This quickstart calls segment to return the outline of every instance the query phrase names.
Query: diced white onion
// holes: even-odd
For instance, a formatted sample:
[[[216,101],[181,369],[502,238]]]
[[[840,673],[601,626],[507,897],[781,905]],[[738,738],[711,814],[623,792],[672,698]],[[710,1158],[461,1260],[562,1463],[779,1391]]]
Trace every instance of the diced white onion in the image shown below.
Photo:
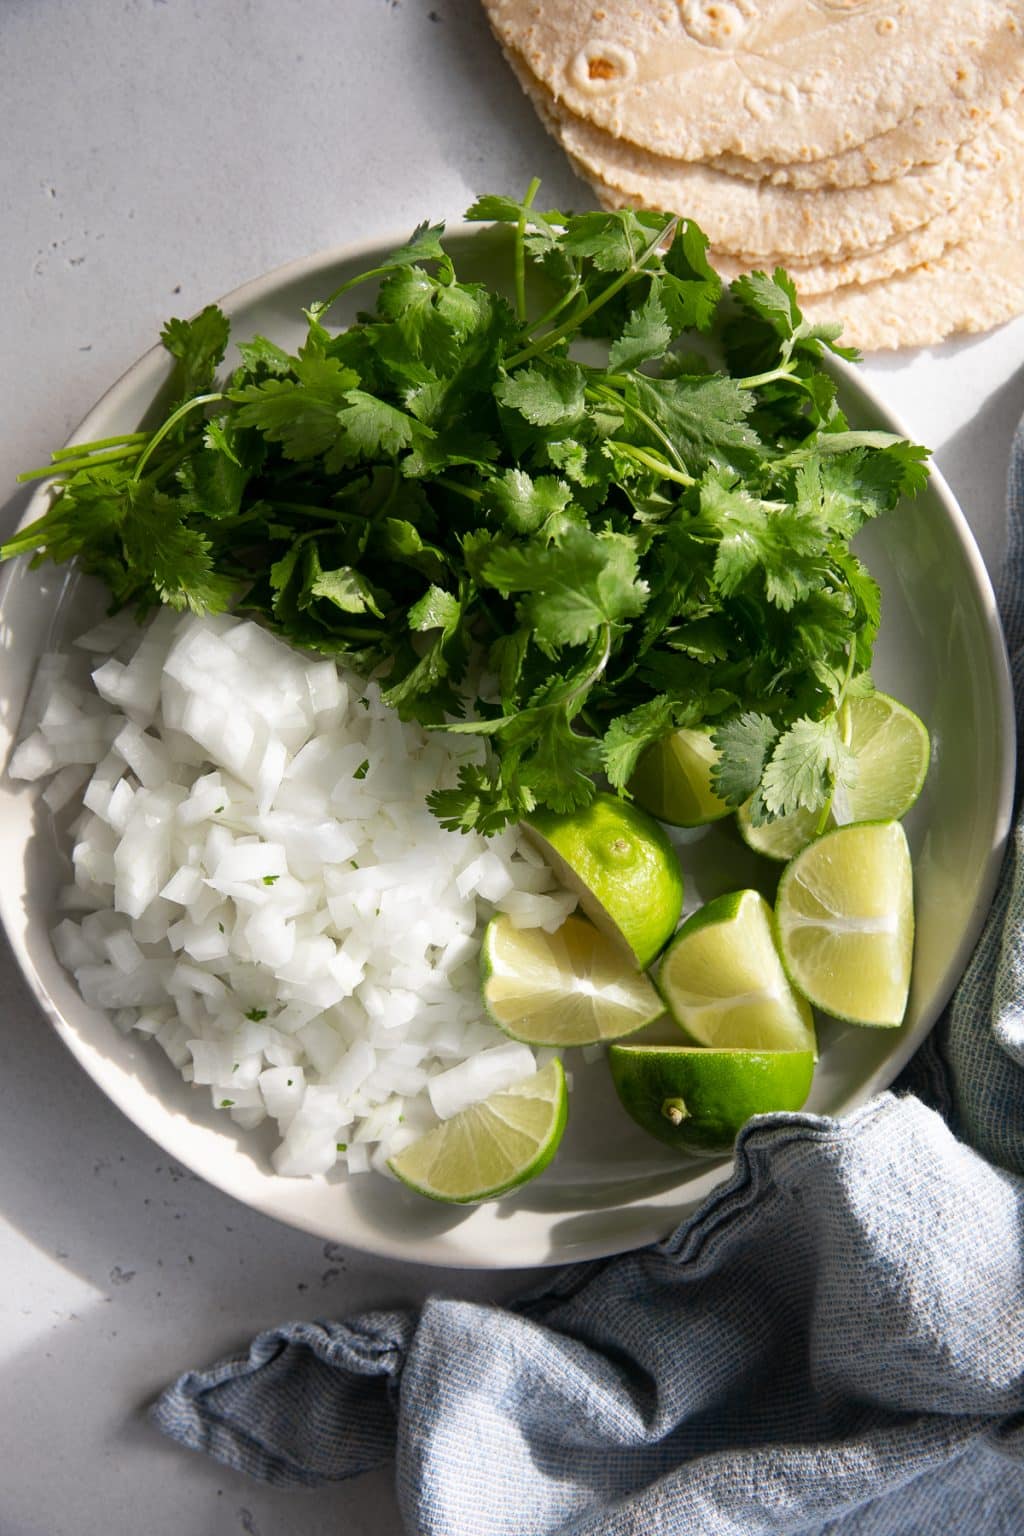
[[[199,619],[165,609],[141,630],[130,617],[101,622],[68,655],[50,654],[41,659],[8,773],[20,779],[52,778],[43,798],[54,813],[74,806],[73,884],[61,896],[68,915],[54,929],[54,948],[90,1005],[110,1010],[116,1026],[156,1040],[177,1069],[245,1132],[271,1117],[281,1138],[272,1163],[282,1177],[322,1176],[339,1163],[351,1173],[385,1168],[387,1158],[425,1130],[536,1070],[533,1051],[507,1039],[482,1013],[477,966],[483,928],[497,906],[521,926],[557,927],[574,905],[532,848],[510,830],[490,840],[446,833],[424,804],[429,791],[454,785],[460,762],[485,760],[483,744],[445,738],[400,721],[372,684],[340,671],[333,661],[301,655],[259,627],[225,615]]]

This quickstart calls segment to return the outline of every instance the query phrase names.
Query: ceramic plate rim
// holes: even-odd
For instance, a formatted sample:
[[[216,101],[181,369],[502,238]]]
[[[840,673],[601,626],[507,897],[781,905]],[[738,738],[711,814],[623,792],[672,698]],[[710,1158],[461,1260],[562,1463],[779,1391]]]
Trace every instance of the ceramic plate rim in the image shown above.
[[[67,1047],[111,1101],[154,1142],[208,1182],[265,1215],[376,1256],[440,1266],[493,1269],[555,1264],[606,1256],[663,1238],[729,1176],[730,1161],[715,1163],[696,1176],[688,1169],[684,1187],[674,1199],[657,1198],[634,1207],[641,1219],[626,1232],[613,1230],[620,1207],[608,1208],[604,1234],[552,1251],[543,1244],[553,1220],[547,1212],[521,1211],[513,1264],[506,1264],[494,1245],[501,1204],[475,1207],[458,1226],[440,1236],[416,1237],[413,1251],[399,1239],[376,1229],[366,1220],[356,1229],[342,1231],[320,1221],[296,1219],[273,1207],[271,1200],[242,1192],[235,1179],[189,1161],[173,1114],[155,1112],[147,1092],[139,1105],[139,1083],[122,1073],[112,1073],[48,990],[25,943],[14,910],[14,894],[6,882],[0,883],[0,914],[11,948],[40,1006]],[[890,1084],[929,1031],[972,952],[995,889],[1011,819],[1015,763],[1014,709],[1010,672],[990,578],[964,514],[939,470],[931,468],[931,486],[953,531],[971,583],[983,603],[997,699],[997,719],[1000,729],[997,795],[992,843],[979,884],[978,900],[948,968],[953,978],[945,998],[901,1039],[899,1046],[845,1101],[841,1113],[848,1113]],[[294,259],[239,285],[216,301],[229,316],[296,282],[313,284],[318,275],[403,245],[405,232],[390,239],[382,234]],[[171,363],[159,342],[144,353],[99,397],[67,440],[70,445],[97,435],[94,424],[106,418],[144,384],[152,398],[169,373]],[[845,388],[859,394],[894,431],[905,433],[897,416],[855,369],[835,358],[828,363]],[[448,239],[464,238],[482,229],[480,225],[452,222],[446,230]],[[20,528],[37,515],[45,489],[38,490],[19,522]],[[0,584],[0,611],[4,607],[15,570],[7,568]]]

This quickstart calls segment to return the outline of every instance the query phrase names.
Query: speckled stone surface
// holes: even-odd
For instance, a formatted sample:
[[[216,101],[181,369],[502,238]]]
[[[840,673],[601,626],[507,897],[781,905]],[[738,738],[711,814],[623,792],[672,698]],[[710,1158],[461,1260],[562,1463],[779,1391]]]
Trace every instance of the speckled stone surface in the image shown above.
[[[553,204],[583,206],[592,201],[536,122],[471,0],[32,0],[4,0],[0,10],[0,500],[5,535],[28,499],[13,489],[16,471],[43,461],[101,393],[153,340],[168,314],[187,314],[249,277],[316,249],[408,228],[424,216],[457,216],[478,191],[517,189],[538,173]],[[391,1536],[401,1529],[387,1474],[304,1495],[275,1494],[166,1443],[145,1423],[143,1405],[181,1369],[217,1358],[272,1322],[419,1299],[432,1290],[492,1299],[519,1291],[533,1275],[452,1273],[370,1259],[260,1218],[176,1167],[100,1095],[45,1025],[5,948],[0,947],[3,1042],[0,1107],[0,1536],[218,1536],[222,1533]],[[1024,405],[1024,321],[988,337],[870,362],[867,374],[917,437],[932,443],[992,565],[1000,553],[1004,467],[1013,427]]]

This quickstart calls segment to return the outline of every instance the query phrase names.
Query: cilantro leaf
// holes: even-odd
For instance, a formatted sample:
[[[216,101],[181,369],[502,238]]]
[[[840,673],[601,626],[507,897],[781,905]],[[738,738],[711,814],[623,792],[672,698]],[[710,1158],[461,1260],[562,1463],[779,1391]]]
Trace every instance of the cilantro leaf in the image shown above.
[[[442,222],[434,225],[424,221],[416,227],[408,241],[388,254],[380,264],[378,270],[387,271],[413,265],[419,262],[435,260],[445,264],[449,261],[442,243],[445,226]]]
[[[741,468],[750,467],[755,463],[761,447],[757,434],[746,424],[754,403],[750,395],[731,379],[720,375],[696,378],[651,379],[640,375],[632,375],[625,393],[626,400],[652,419],[674,446],[690,475],[698,475],[711,464]],[[661,446],[658,438],[651,438],[655,446]]]
[[[174,386],[178,399],[187,399],[208,389],[213,382],[216,370],[223,358],[230,334],[230,323],[218,306],[210,304],[190,321],[171,319],[164,326],[160,338],[165,348],[176,360]]]
[[[316,566],[309,571],[304,589],[304,596],[307,601],[319,598],[324,599],[346,614],[370,613],[379,619],[384,617],[379,597],[365,577],[351,567],[342,567],[331,570],[322,570],[316,558]]]
[[[347,407],[358,377],[335,358],[311,358],[294,362],[292,377],[273,376],[258,384],[247,385],[230,391],[230,398],[238,405],[234,419],[240,427],[256,429],[270,442],[281,444],[286,457],[298,461],[313,459],[330,452],[341,436],[340,412]]]
[[[572,500],[572,491],[563,481],[551,476],[532,477],[521,468],[507,469],[503,475],[490,481],[487,493],[505,527],[515,534],[533,534],[552,516],[563,512]]]
[[[638,575],[637,554],[630,538],[612,533],[597,534],[577,526],[569,526],[559,543],[546,547],[515,545],[493,550],[482,569],[482,580],[506,596],[517,591],[529,593],[518,605],[519,620],[531,627],[536,643],[552,653],[564,645],[585,644],[602,625],[617,623],[641,613],[649,591]]]
[[[825,554],[827,536],[815,520],[782,503],[764,501],[712,474],[701,486],[700,501],[702,518],[719,534],[714,573],[719,589],[729,596],[737,591],[754,571],[762,577],[768,602],[787,611],[822,584],[830,566]]]
[[[602,741],[602,760],[604,771],[613,788],[621,790],[627,785],[643,752],[651,745],[671,732],[678,723],[681,705],[669,695],[660,694],[613,720]]]
[[[433,635],[423,650],[409,646],[397,652],[393,669],[381,698],[397,708],[402,717],[432,724],[440,723],[447,716],[461,713],[460,703],[453,686],[463,675],[468,659],[468,638],[463,629],[466,595],[459,598],[434,585],[409,609],[407,620],[410,630]]]
[[[631,314],[624,327],[621,335],[612,345],[609,352],[609,368],[613,373],[634,369],[644,362],[660,356],[667,350],[672,338],[664,306],[656,289],[653,285],[644,305]]]
[[[555,360],[521,369],[502,382],[495,391],[496,398],[505,406],[516,411],[533,425],[571,427],[582,419],[585,402],[585,381],[582,368],[572,363]]]
[[[606,212],[595,212],[574,216],[566,220],[565,232],[559,244],[566,254],[579,258],[589,258],[599,273],[627,272],[648,247],[659,231],[666,230],[672,222],[671,216],[664,214],[646,214],[628,208]]]
[[[712,767],[711,776],[715,792],[730,806],[737,807],[747,800],[759,787],[770,752],[779,735],[779,727],[763,713],[747,711],[718,726],[712,736],[720,757]]]
[[[182,521],[180,507],[176,499],[153,488],[149,482],[130,486],[120,534],[126,560],[130,566],[150,570],[152,583],[161,600],[178,609],[188,608],[196,613],[224,611],[227,607],[238,583],[214,571],[210,542],[203,534]]]
[[[786,815],[801,809],[815,812],[824,806],[836,782],[850,761],[849,749],[844,745],[835,713],[822,720],[798,719],[780,738],[764,771],[761,793],[767,810],[774,815]]]
[[[536,808],[536,798],[530,789],[502,770],[497,761],[493,759],[485,765],[464,764],[459,767],[457,787],[432,791],[427,798],[428,806],[447,830],[468,833],[475,830],[489,836],[499,831],[509,823],[521,820]]]
[[[722,283],[707,261],[708,240],[699,226],[689,220],[680,220],[671,245],[664,258],[665,276],[659,286],[659,292],[673,330],[677,334],[692,329],[707,331],[713,324],[722,293]]]
[[[326,468],[330,471],[360,460],[371,461],[379,457],[392,458],[414,441],[414,437],[423,438],[429,435],[429,430],[398,408],[360,389],[348,389],[345,393],[345,405],[336,413],[342,434],[335,442],[327,457]]]
[[[461,615],[461,606],[457,597],[435,585],[429,588],[422,598],[409,609],[408,618],[409,628],[419,631],[425,631],[433,629],[451,629],[457,625]]]
[[[731,284],[732,295],[750,315],[756,317],[772,330],[781,343],[781,358],[787,361],[799,347],[817,351],[821,342],[830,350],[853,362],[859,357],[856,349],[838,346],[837,339],[842,327],[835,323],[813,324],[804,320],[799,304],[795,285],[783,268],[776,268],[771,277],[760,271],[744,274]]]
[[[494,195],[485,195],[477,198],[463,216],[469,222],[493,222],[518,224],[521,218],[534,233],[534,238],[544,245],[552,246],[558,241],[555,226],[564,225],[566,219],[554,209],[541,214],[529,204],[506,197]]]
[[[285,350],[261,335],[257,335],[250,342],[240,342],[238,348],[245,366],[245,371],[252,375],[268,374],[280,376],[288,375],[295,361]]]

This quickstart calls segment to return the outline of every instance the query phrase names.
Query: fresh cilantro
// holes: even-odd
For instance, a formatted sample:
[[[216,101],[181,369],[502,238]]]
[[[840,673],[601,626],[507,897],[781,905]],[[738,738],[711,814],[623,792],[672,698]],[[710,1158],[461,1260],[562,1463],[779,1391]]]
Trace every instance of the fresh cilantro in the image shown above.
[[[715,731],[713,739],[720,758],[711,771],[715,792],[730,806],[739,806],[758,790],[772,747],[779,734],[777,725],[767,716],[750,710],[722,724]]]
[[[190,322],[174,319],[168,320],[161,333],[161,340],[165,348],[176,360],[174,390],[178,401],[186,400],[209,389],[226,350],[230,329],[228,320],[216,305],[208,305]]]
[[[267,1018],[267,1010],[253,1007],[244,1014],[245,1018],[252,1022],[260,1022]]]
[[[617,624],[642,612],[647,596],[647,585],[639,579],[636,543],[624,534],[598,533],[570,524],[558,542],[547,547],[535,544],[499,547],[490,555],[482,570],[482,581],[507,596],[513,593],[529,594],[519,600],[516,611],[519,622],[532,632],[534,642],[548,654],[555,654],[563,645],[584,645],[603,625]]]
[[[523,368],[499,384],[494,395],[500,403],[514,410],[535,426],[570,428],[582,419],[585,409],[585,375],[581,366],[566,361],[557,360]]]
[[[761,793],[765,807],[771,815],[786,815],[801,809],[815,811],[824,804],[836,783],[842,779],[851,755],[843,743],[836,715],[832,714],[821,720],[800,719],[793,724],[777,743],[764,772]]]
[[[662,357],[673,339],[665,310],[656,288],[652,288],[644,304],[630,315],[619,338],[615,340],[609,350],[609,369],[615,373],[635,368],[643,362]]]
[[[303,340],[292,352],[266,336],[235,339],[240,363],[218,383],[231,328],[216,305],[166,325],[161,339],[175,363],[167,414],[154,428],[57,451],[50,466],[27,475],[56,477],[50,508],[0,551],[77,564],[106,583],[114,606],[241,612],[300,646],[379,677],[383,697],[404,719],[483,738],[488,750],[429,800],[446,827],[494,833],[542,805],[564,811],[588,803],[601,776],[623,793],[646,747],[682,724],[714,728],[716,791],[760,820],[801,808],[822,811],[851,771],[840,722],[845,701],[870,687],[871,654],[881,618],[879,588],[849,543],[866,521],[890,512],[924,485],[926,450],[886,433],[852,427],[838,407],[826,353],[852,357],[833,326],[807,323],[787,273],[750,273],[723,290],[699,227],[673,214],[628,210],[568,214],[535,208],[537,182],[521,198],[481,196],[466,217],[500,226],[482,237],[508,261],[495,289],[457,271],[440,225],[422,224],[405,244],[306,308]],[[345,328],[335,323],[334,304],[357,288],[363,313]]]
[[[602,749],[604,771],[613,788],[624,790],[641,756],[646,748],[672,731],[679,722],[680,704],[667,695],[658,695],[628,713],[615,717],[605,734]]]

